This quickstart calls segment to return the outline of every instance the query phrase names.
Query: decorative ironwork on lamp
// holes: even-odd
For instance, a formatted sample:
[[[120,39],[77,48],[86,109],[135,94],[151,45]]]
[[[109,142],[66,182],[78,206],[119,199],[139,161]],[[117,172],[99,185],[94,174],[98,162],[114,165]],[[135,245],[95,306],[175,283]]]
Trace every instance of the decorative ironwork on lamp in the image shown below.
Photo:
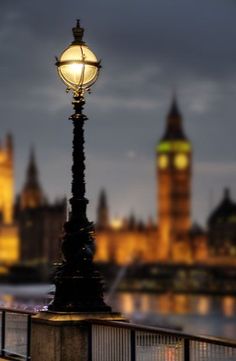
[[[84,141],[84,123],[87,118],[83,113],[83,107],[85,103],[84,95],[95,82],[99,74],[100,64],[95,55],[87,46],[83,39],[84,30],[77,20],[77,26],[73,28],[74,40],[69,47],[65,49],[56,63],[59,75],[62,80],[67,86],[67,91],[73,91],[73,101],[74,113],[70,118],[73,123],[73,151],[72,156],[73,160],[72,171],[72,196],[70,200],[71,208],[68,221],[64,224],[64,232],[62,246],[63,262],[56,272],[55,281],[56,288],[54,299],[48,307],[48,311],[65,312],[110,312],[111,308],[104,303],[103,296],[103,284],[101,276],[96,270],[93,262],[93,258],[95,250],[94,239],[94,230],[93,223],[87,220],[86,210],[88,201],[85,197],[85,164]]]

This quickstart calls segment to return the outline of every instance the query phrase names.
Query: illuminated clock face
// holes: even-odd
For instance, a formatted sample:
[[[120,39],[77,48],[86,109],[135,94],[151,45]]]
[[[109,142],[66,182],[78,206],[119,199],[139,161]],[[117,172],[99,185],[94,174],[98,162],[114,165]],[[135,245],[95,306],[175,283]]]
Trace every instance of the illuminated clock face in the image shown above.
[[[177,154],[174,159],[174,164],[176,168],[181,170],[186,168],[188,165],[188,158],[186,154],[179,153],[181,154]]]
[[[164,169],[168,167],[169,161],[168,156],[166,155],[161,155],[159,158],[158,162],[159,166],[160,169]]]

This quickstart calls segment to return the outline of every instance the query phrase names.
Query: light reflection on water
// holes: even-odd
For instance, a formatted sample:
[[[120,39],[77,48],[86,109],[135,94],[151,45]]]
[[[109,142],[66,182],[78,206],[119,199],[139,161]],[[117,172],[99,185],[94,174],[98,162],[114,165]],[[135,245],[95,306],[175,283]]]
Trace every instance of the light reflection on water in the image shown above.
[[[170,294],[151,294],[122,292],[113,295],[109,302],[115,311],[120,311],[130,319],[135,322],[157,326],[175,327],[187,332],[195,334],[205,334],[219,336],[236,339],[236,296],[221,296]],[[6,307],[19,306],[24,309],[33,309],[37,310],[48,304],[50,299],[49,293],[53,291],[53,286],[49,285],[14,286],[0,285],[0,304]]]
[[[114,309],[120,311],[133,321],[138,323],[149,324],[156,326],[179,328],[186,332],[197,334],[202,334],[218,336],[229,338],[236,339],[236,296],[219,296],[197,295],[184,295],[166,294],[158,295],[154,294],[120,293],[115,295],[111,302]]]

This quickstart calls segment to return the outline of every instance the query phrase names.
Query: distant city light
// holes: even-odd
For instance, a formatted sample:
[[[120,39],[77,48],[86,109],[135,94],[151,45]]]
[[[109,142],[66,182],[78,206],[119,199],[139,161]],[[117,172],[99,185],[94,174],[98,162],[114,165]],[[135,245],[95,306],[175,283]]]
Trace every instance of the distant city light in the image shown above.
[[[113,229],[118,230],[122,228],[123,226],[123,220],[120,218],[114,218],[110,221],[110,225]]]

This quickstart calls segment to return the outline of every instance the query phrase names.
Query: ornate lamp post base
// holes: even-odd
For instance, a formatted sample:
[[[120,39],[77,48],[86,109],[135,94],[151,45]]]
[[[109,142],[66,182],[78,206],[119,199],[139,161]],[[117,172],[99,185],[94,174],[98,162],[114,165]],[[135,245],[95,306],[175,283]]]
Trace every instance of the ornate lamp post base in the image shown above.
[[[54,301],[48,306],[48,310],[54,312],[99,312],[97,313],[111,312],[111,307],[106,305],[103,299],[102,289],[103,287],[102,283],[102,279],[100,275],[97,271],[93,271],[93,273],[91,274],[80,276],[81,275],[68,276],[64,276],[55,279],[56,289]]]

